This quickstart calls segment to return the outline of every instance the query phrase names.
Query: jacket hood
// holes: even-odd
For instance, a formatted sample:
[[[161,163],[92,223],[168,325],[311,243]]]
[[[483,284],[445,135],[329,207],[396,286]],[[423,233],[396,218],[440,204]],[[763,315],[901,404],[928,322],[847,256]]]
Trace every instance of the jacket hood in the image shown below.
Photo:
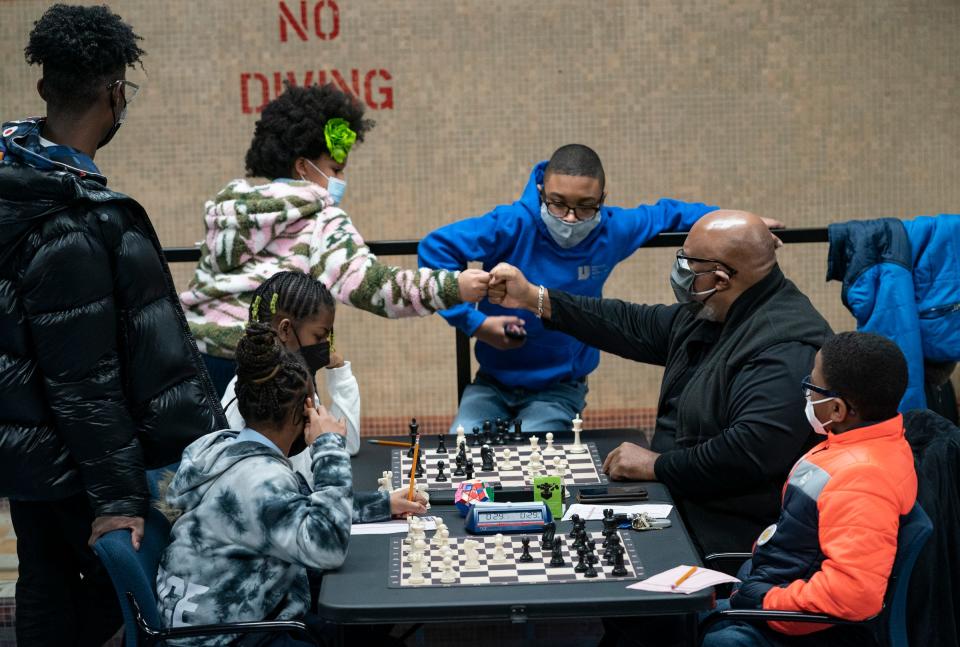
[[[238,432],[225,430],[208,434],[191,443],[184,451],[180,465],[166,492],[166,502],[172,508],[185,512],[197,507],[205,494],[219,477],[236,464],[244,459],[256,456],[267,456],[286,461],[274,450],[260,443],[236,440]]]
[[[333,207],[333,199],[323,187],[311,182],[279,179],[267,184],[255,185],[243,178],[232,181],[211,200],[205,204],[206,243],[215,272],[229,273],[258,255],[273,241],[285,232],[296,233],[305,225],[305,220],[314,217],[328,207]]]

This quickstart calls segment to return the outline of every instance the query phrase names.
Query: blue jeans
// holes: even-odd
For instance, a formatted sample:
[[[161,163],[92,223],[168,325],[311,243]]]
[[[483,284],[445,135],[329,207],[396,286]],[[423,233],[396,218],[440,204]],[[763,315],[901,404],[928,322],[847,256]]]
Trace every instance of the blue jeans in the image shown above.
[[[474,382],[465,388],[457,416],[450,428],[450,434],[455,433],[457,426],[462,425],[468,435],[474,426],[482,426],[484,421],[499,418],[511,420],[523,419],[523,432],[554,432],[571,431],[573,418],[584,409],[588,388],[585,380],[569,380],[556,383],[542,390],[533,390],[522,387],[509,387],[482,373],[478,373]]]

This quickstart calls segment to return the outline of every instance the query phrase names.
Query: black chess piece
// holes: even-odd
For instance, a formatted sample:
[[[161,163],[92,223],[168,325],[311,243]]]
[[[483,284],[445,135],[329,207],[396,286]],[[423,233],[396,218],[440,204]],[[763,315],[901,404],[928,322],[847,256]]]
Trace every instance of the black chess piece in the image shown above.
[[[573,550],[577,550],[582,547],[585,549],[586,547],[586,540],[585,531],[578,529],[577,530],[573,537],[574,541],[571,547]]]
[[[514,423],[514,431],[511,440],[514,443],[522,443],[524,440],[522,429],[522,419],[515,419],[513,425]]]
[[[593,562],[588,561],[587,566],[584,573],[584,578],[594,578],[598,577],[598,573],[595,567]]]
[[[415,477],[420,478],[424,476],[424,469],[422,459],[423,456],[422,453],[418,453],[417,458],[415,472]]]
[[[526,536],[521,538],[521,543],[523,548],[522,553],[518,559],[519,562],[524,563],[528,563],[533,561],[533,557],[530,553],[530,537]]]
[[[545,524],[543,533],[541,539],[541,549],[545,551],[552,549],[556,528],[556,523],[552,521]]]
[[[559,536],[554,537],[551,558],[549,565],[555,567],[565,565],[562,549],[563,538]]]
[[[624,561],[624,555],[625,551],[622,547],[618,547],[615,554],[614,561],[614,567],[610,574],[617,577],[626,576],[628,573]]]
[[[481,457],[482,461],[481,468],[481,472],[490,472],[494,471],[494,451],[488,446],[485,444],[481,450]]]
[[[465,465],[465,476],[466,480],[472,480],[474,476],[474,466],[473,462],[471,458],[467,458]]]
[[[581,546],[577,551],[578,561],[574,569],[575,573],[582,573],[587,570],[586,555],[586,550],[584,546]]]
[[[493,441],[491,433],[492,428],[492,424],[490,420],[486,420],[483,424],[483,444],[489,445]]]
[[[571,517],[572,524],[572,529],[568,536],[568,537],[573,538],[578,534],[579,530],[579,526],[581,518],[578,514],[573,514]]]
[[[448,453],[447,449],[445,445],[445,434],[438,434],[438,446],[436,452],[438,454],[442,454],[446,455]]]
[[[481,431],[479,427],[476,426],[472,428],[472,433],[470,445],[473,447],[477,447],[481,446]]]
[[[610,541],[608,547],[603,555],[609,566],[614,563],[614,557],[617,551],[622,549],[622,544],[619,533],[615,533],[610,536]]]
[[[464,476],[464,457],[458,453],[455,458],[455,464],[456,466],[452,476]]]
[[[414,453],[414,447],[418,438],[419,434],[419,426],[417,422],[416,418],[413,418],[409,426],[410,440],[410,447],[407,456],[412,458]]]
[[[495,437],[494,442],[497,446],[502,446],[507,444],[506,430],[503,426],[498,426]]]
[[[437,467],[438,471],[434,481],[441,482],[445,482],[449,479],[444,472],[444,468],[447,466],[443,460],[437,462]]]

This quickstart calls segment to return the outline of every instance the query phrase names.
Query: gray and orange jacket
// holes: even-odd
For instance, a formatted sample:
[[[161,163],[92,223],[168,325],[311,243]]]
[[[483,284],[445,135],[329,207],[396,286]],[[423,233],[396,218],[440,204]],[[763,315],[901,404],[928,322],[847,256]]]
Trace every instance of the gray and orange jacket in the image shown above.
[[[754,549],[751,572],[731,599],[732,608],[757,608],[822,613],[854,621],[868,618],[881,611],[888,578],[895,558],[900,517],[910,511],[916,501],[917,481],[912,451],[904,436],[902,416],[839,434],[830,433],[826,440],[812,448],[794,466],[784,487],[780,519],[761,534]],[[769,626],[783,633],[797,635],[825,629],[828,625],[772,622]]]

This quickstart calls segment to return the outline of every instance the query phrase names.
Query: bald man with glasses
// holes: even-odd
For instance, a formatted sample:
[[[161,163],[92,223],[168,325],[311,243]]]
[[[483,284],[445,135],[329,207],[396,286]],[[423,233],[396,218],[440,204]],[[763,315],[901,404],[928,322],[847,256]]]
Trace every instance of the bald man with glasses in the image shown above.
[[[669,277],[679,303],[668,305],[639,305],[612,299],[580,296],[532,284],[512,265],[494,267],[488,298],[504,306],[526,309],[538,315],[547,329],[563,332],[591,346],[629,359],[665,367],[650,450],[627,441],[607,456],[603,467],[613,480],[659,480],[668,485],[697,545],[704,554],[748,550],[762,529],[778,518],[780,489],[792,464],[813,442],[797,385],[806,375],[820,346],[832,335],[829,325],[777,265],[776,250],[780,243],[758,216],[741,211],[717,210],[698,219],[674,261]]]

